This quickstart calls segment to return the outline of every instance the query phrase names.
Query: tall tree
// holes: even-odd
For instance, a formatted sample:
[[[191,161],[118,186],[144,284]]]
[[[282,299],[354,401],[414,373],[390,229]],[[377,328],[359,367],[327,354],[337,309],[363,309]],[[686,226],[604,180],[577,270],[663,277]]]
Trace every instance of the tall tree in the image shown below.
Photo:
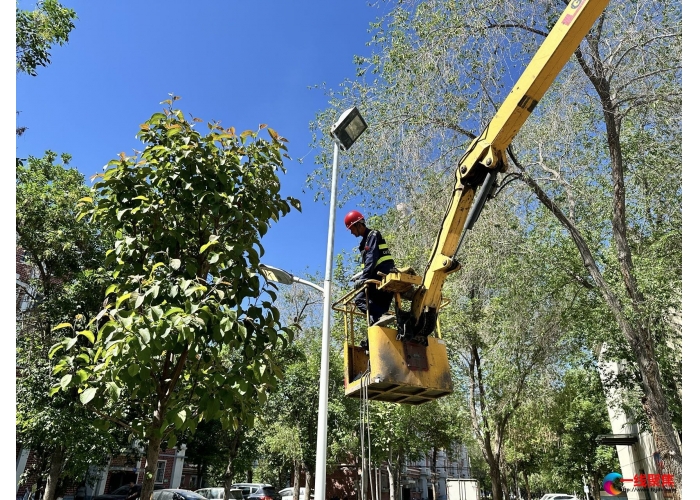
[[[30,278],[18,285],[18,295],[28,298],[17,311],[16,387],[17,391],[16,426],[17,438],[21,445],[35,453],[39,469],[33,472],[46,481],[44,499],[52,499],[60,481],[82,481],[94,461],[107,456],[118,446],[118,441],[109,433],[92,426],[93,417],[80,404],[75,391],[63,393],[60,397],[49,398],[49,390],[53,382],[47,355],[52,345],[61,338],[52,330],[53,325],[67,321],[85,325],[99,313],[101,302],[98,297],[104,293],[106,274],[100,270],[101,255],[110,244],[109,237],[99,228],[78,220],[78,200],[89,193],[83,177],[70,163],[70,155],[57,155],[49,150],[42,158],[31,157],[18,161],[16,168],[16,244],[30,272]]]
[[[573,369],[566,373],[563,386],[555,398],[555,407],[552,413],[552,426],[558,437],[559,445],[552,455],[553,471],[560,481],[568,483],[569,489],[580,484],[582,477],[586,479],[593,496],[596,500],[600,500],[600,485],[603,479],[603,471],[618,470],[619,463],[613,447],[599,445],[595,440],[596,436],[610,433],[611,429],[600,379],[595,372],[589,370]]]
[[[646,401],[646,415],[659,450],[680,484],[682,459],[669,397],[676,399],[675,374],[662,374],[659,365],[675,370],[679,363],[665,361],[665,355],[678,358],[680,351],[665,348],[674,329],[668,327],[669,310],[680,311],[680,167],[681,5],[679,1],[645,0],[634,3],[612,1],[548,93],[543,98],[510,150],[513,182],[506,191],[523,214],[537,209],[533,196],[575,246],[580,258],[569,278],[572,284],[597,293],[629,349]],[[317,126],[323,130],[349,101],[361,106],[370,127],[371,138],[349,152],[346,194],[369,193],[374,204],[381,200],[390,206],[405,203],[410,209],[412,197],[426,188],[419,175],[450,173],[472,137],[484,127],[560,14],[560,6],[547,1],[520,2],[516,1],[457,2],[434,0],[423,2],[401,2],[374,26],[372,42],[377,49],[371,58],[358,58],[358,79],[346,83],[341,92],[330,92],[332,109],[318,117]],[[675,252],[667,244],[676,241]],[[663,292],[656,301],[655,289]]]
[[[279,324],[279,311],[271,304],[276,294],[255,275],[263,249],[260,241],[271,225],[300,203],[295,199],[281,197],[278,173],[284,171],[285,139],[263,124],[258,131],[245,131],[237,135],[232,127],[227,129],[210,122],[205,136],[194,127],[200,119],[186,120],[181,110],[172,107],[177,95],[165,101],[166,107],[141,125],[138,136],[146,148],[132,157],[123,154],[110,162],[95,184],[93,196],[84,198],[82,215],[113,230],[117,241],[106,254],[106,262],[114,268],[104,307],[89,329],[80,329],[52,349],[52,356],[60,353],[53,372],[61,379],[52,391],[78,387],[81,401],[94,412],[125,427],[146,445],[146,473],[141,496],[149,499],[153,489],[158,453],[162,442],[175,445],[177,428],[194,430],[198,420],[219,419],[225,429],[253,424],[253,411],[281,375],[274,351],[288,342],[288,330]],[[118,404],[121,396],[133,410],[128,416]],[[76,340],[87,337],[89,346],[78,346]],[[267,128],[269,142],[258,135]],[[74,328],[63,323],[55,328]]]

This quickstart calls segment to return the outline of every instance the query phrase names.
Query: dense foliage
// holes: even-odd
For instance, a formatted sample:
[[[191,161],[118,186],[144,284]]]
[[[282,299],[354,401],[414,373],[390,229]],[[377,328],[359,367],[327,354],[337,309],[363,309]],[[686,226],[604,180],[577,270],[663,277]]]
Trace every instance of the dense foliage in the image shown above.
[[[109,228],[115,235],[114,247],[106,252],[106,265],[113,267],[104,307],[87,329],[80,329],[53,348],[51,355],[58,355],[54,372],[61,380],[52,390],[79,388],[81,402],[107,419],[122,424],[147,445],[147,475],[143,490],[146,497],[152,489],[157,456],[162,441],[176,443],[175,429],[194,429],[198,420],[218,419],[226,429],[252,423],[256,409],[281,374],[274,351],[289,342],[289,332],[280,325],[274,290],[262,283],[255,273],[264,250],[260,241],[272,223],[300,205],[294,198],[281,198],[278,172],[283,172],[284,138],[268,128],[269,142],[258,136],[261,130],[240,133],[209,123],[209,134],[202,135],[180,110],[173,108],[175,98],[165,101],[166,108],[141,125],[138,136],[146,148],[133,157],[123,155],[109,163],[94,185],[92,197],[84,197],[81,216]],[[55,328],[75,328],[70,322]]]
[[[83,177],[70,163],[71,157],[66,154],[59,156],[49,151],[41,158],[32,157],[16,162],[16,238],[17,252],[21,259],[18,270],[27,269],[29,277],[22,276],[17,288],[16,389],[16,437],[21,446],[34,452],[36,459],[33,467],[26,471],[38,478],[40,487],[46,483],[45,495],[49,499],[57,489],[84,480],[92,464],[103,462],[118,447],[123,435],[101,431],[92,425],[93,417],[79,402],[76,391],[67,392],[53,398],[49,398],[49,389],[53,383],[48,355],[49,349],[61,337],[51,329],[56,324],[69,321],[84,325],[97,315],[101,305],[100,295],[104,292],[106,274],[100,271],[101,255],[110,244],[109,236],[84,221],[77,221],[78,201],[89,192]]]

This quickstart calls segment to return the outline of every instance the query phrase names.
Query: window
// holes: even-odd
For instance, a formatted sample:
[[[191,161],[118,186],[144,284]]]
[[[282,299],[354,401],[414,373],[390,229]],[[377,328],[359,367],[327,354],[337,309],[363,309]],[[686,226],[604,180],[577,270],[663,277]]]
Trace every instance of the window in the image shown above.
[[[155,483],[158,484],[162,484],[164,481],[166,462],[166,461],[162,460],[164,461],[159,460],[157,464],[157,468],[155,476]]]

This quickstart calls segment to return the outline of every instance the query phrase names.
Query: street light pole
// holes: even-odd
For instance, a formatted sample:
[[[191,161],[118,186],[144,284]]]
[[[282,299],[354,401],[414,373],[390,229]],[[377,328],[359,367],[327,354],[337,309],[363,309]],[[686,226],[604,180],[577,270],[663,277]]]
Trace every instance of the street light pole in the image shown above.
[[[366,129],[367,125],[357,109],[353,107],[343,112],[337,122],[332,126],[331,130],[334,146],[331,179],[331,189],[330,206],[324,287],[324,304],[319,394],[315,483],[315,500],[326,500],[327,427],[328,393],[330,329],[331,309],[331,286],[337,183],[337,171],[339,151],[340,146],[345,151],[349,149],[355,141]]]
[[[319,390],[319,403],[317,427],[317,442],[315,484],[315,499],[320,500],[325,500],[326,479],[327,442],[328,379],[329,375],[329,351],[331,307],[331,288],[335,217],[336,207],[337,175],[337,167],[339,151],[338,141],[334,141],[333,164],[332,168],[330,208],[324,286],[324,292],[322,342]]]

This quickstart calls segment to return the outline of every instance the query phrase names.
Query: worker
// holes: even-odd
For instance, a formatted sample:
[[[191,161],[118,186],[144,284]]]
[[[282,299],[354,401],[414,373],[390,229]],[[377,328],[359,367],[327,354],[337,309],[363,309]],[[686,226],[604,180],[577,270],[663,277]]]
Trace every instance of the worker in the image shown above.
[[[355,283],[356,288],[363,286],[366,280],[380,280],[378,273],[389,274],[395,265],[385,240],[379,231],[367,228],[364,217],[359,211],[352,210],[345,216],[344,223],[354,236],[362,238],[359,249],[364,267]],[[357,306],[363,313],[368,313],[367,308],[369,304],[369,326],[385,326],[395,319],[393,315],[387,314],[393,297],[393,293],[377,290],[376,285],[371,283],[356,296],[355,302]]]

